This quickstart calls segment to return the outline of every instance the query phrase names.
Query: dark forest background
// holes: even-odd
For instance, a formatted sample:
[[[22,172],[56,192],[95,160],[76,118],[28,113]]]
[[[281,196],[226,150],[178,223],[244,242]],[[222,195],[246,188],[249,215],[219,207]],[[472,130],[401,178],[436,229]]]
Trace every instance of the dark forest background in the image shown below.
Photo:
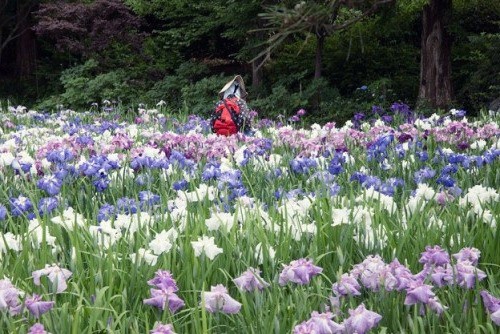
[[[462,108],[475,115],[500,96],[500,1],[482,0],[417,0],[235,1],[123,0],[68,1],[0,0],[0,100],[50,111],[61,105],[78,110],[89,109],[93,103],[102,104],[104,100],[133,110],[141,102],[152,108],[162,99],[172,112],[183,110],[206,115],[216,101],[218,89],[235,74],[242,74],[249,89],[249,105],[267,117],[293,113],[300,108],[306,109],[310,118],[316,121],[335,119],[340,122],[351,117],[356,112],[370,110],[372,105],[386,107],[397,100],[423,110]]]

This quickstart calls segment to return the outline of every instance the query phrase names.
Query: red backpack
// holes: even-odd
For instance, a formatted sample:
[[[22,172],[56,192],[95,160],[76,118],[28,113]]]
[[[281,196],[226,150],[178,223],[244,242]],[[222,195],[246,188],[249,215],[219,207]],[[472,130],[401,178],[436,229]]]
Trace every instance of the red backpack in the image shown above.
[[[227,136],[235,134],[239,131],[240,126],[239,121],[240,115],[240,108],[237,102],[238,98],[234,96],[232,96],[224,99],[218,103],[216,108],[212,116],[211,125],[212,123],[212,131],[217,134]]]

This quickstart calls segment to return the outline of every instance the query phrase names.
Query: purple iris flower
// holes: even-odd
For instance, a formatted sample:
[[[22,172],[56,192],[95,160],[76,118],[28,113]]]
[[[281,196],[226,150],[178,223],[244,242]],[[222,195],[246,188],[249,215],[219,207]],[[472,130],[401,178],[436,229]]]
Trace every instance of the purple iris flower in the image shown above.
[[[320,313],[316,311],[313,311],[309,320],[300,324],[295,327],[293,333],[303,334],[308,333],[327,334],[344,333],[344,326],[333,321],[334,314],[331,312]]]
[[[389,124],[392,122],[393,118],[392,116],[388,115],[383,115],[381,118],[384,123]]]
[[[174,332],[174,328],[172,324],[163,324],[159,323],[155,325],[155,326],[150,332],[150,334],[177,334]]]
[[[337,296],[344,296],[361,295],[361,287],[357,279],[351,274],[346,273],[341,276],[340,280],[332,285],[332,292]]]
[[[50,196],[54,196],[58,194],[60,191],[63,182],[54,175],[47,175],[38,180],[37,184],[38,188],[39,188],[47,192]]]
[[[38,207],[40,215],[43,215],[48,214],[55,210],[58,207],[59,203],[58,199],[55,197],[45,197],[47,198],[42,198],[39,200]]]
[[[0,221],[6,220],[5,219],[7,215],[7,208],[4,206],[0,204]]]
[[[479,294],[481,295],[484,307],[490,315],[492,320],[496,325],[500,326],[500,299],[495,297],[485,290],[484,290]]]
[[[450,263],[450,258],[448,253],[439,246],[435,245],[437,246],[432,247],[430,246],[426,246],[426,251],[421,253],[421,257],[418,262],[428,266],[443,266]]]
[[[155,275],[155,277],[147,282],[149,285],[157,287],[161,289],[172,289],[172,291],[178,291],[178,288],[175,280],[170,272],[165,270],[158,270]]]
[[[26,212],[30,211],[33,207],[32,202],[26,197],[22,195],[20,195],[16,198],[10,198],[11,214],[16,217],[21,215]]]
[[[452,284],[454,279],[454,275],[452,267],[448,265],[444,266],[446,267],[439,266],[433,267],[430,274],[430,277],[433,284],[438,287],[443,287]],[[430,268],[427,269],[430,270]]]
[[[174,313],[185,305],[184,301],[177,296],[175,292],[178,291],[177,285],[170,272],[163,270],[158,270],[156,273],[154,278],[148,281],[148,284],[159,289],[150,289],[151,298],[143,300],[144,304],[150,305],[165,310],[166,305],[168,304],[168,307],[172,313]]]
[[[42,300],[41,296],[35,294],[31,297],[26,299],[25,301],[25,305],[31,314],[37,318],[38,318],[43,314],[51,310],[53,307],[55,303],[54,301],[42,301]]]
[[[397,259],[395,259],[387,266],[388,272],[385,273],[385,287],[388,292],[394,290],[399,291],[407,289],[414,280],[414,276],[408,268],[400,263]]]
[[[460,262],[463,261],[470,261],[472,265],[476,266],[478,263],[480,256],[481,253],[479,249],[467,247],[462,249],[457,253],[452,255],[456,260]]]
[[[308,284],[312,278],[322,272],[322,268],[317,266],[313,265],[312,261],[307,259],[300,259],[292,261],[289,265],[285,265],[279,276],[279,285],[285,285],[289,282],[291,282],[302,285]]]
[[[318,334],[319,332],[318,326],[314,323],[309,321],[305,321],[295,326],[293,330],[293,334]]]
[[[46,334],[48,333],[45,329],[43,325],[44,324],[39,323],[35,323],[34,325],[29,328],[28,334]]]
[[[238,313],[242,305],[237,301],[231,297],[228,293],[227,289],[221,284],[216,286],[212,286],[210,292],[202,291],[202,304],[204,300],[204,306],[208,312],[213,313],[220,311],[224,313],[233,314]]]
[[[255,290],[261,291],[265,288],[269,286],[270,284],[264,281],[260,274],[260,270],[254,268],[250,268],[239,277],[232,280],[237,285],[240,290],[250,292],[257,291]]]
[[[425,305],[429,308],[434,311],[439,315],[447,308],[441,304],[435,294],[431,291],[432,287],[431,285],[424,284],[422,280],[416,280],[410,284],[407,290],[407,294],[404,303],[406,305],[410,305],[421,304]]]
[[[350,316],[343,323],[345,327],[345,332],[350,333],[364,334],[376,327],[382,318],[382,316],[376,313],[365,308],[364,304],[360,304],[355,310],[350,309],[349,312]]]
[[[0,311],[7,310],[9,311],[10,315],[16,315],[21,312],[22,306],[19,300],[19,296],[23,294],[23,292],[19,290],[13,285],[9,279],[0,279]]]
[[[165,289],[150,289],[151,298],[145,299],[143,301],[144,304],[156,307],[160,309],[165,310],[167,305],[171,312],[174,313],[185,305],[184,301],[177,296],[173,288],[169,288]]]
[[[486,278],[486,274],[475,266],[469,261],[459,261],[456,265],[457,281],[458,285],[465,288],[472,289],[474,288],[477,281],[480,281]]]

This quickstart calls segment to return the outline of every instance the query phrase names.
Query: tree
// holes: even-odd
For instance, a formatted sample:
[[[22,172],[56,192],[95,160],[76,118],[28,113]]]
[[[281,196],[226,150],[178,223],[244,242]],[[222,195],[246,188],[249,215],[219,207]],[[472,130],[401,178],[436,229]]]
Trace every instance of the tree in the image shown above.
[[[0,64],[2,64],[2,55],[11,45],[11,43],[16,42],[15,48],[12,52],[15,56],[17,73],[12,73],[21,78],[29,76],[33,70],[35,61],[35,38],[31,31],[32,26],[31,19],[31,12],[37,6],[39,1],[33,0],[21,0],[17,1],[9,0],[0,0]]]
[[[271,52],[282,44],[290,37],[298,34],[305,35],[306,39],[313,35],[316,39],[315,64],[314,79],[320,79],[322,72],[322,61],[325,39],[334,32],[346,29],[357,22],[377,11],[382,5],[391,3],[395,0],[353,0],[349,1],[339,0],[328,0],[324,1],[312,1],[308,2],[302,1],[290,8],[279,5],[277,6],[268,6],[265,12],[259,15],[266,21],[266,27],[262,29],[269,33],[265,49],[252,59],[254,61],[262,57],[265,57],[259,65],[261,66],[270,59]]]
[[[110,52],[111,48],[119,44],[136,52],[140,52],[144,35],[139,32],[141,21],[121,0],[97,0],[90,3],[72,2],[59,1],[42,4],[35,14],[38,21],[34,28],[38,36],[51,41],[59,52],[64,52],[84,61],[97,56],[101,62],[111,62],[110,66],[117,65],[115,60],[122,61],[125,57],[124,50],[118,50],[115,57],[107,57],[106,52]]]
[[[452,13],[452,0],[431,0],[423,6],[422,15],[421,55],[420,64],[420,81],[418,98],[420,103],[427,103],[434,107],[445,108],[449,106],[452,100],[451,67],[451,58],[452,40],[449,29]]]

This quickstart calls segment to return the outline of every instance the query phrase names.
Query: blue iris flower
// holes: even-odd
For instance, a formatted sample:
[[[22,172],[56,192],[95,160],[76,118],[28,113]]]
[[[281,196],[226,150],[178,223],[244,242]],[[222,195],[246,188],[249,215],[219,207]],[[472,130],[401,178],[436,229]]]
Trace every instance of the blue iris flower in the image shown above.
[[[42,215],[48,214],[55,210],[58,207],[59,203],[58,199],[55,197],[46,197],[40,199],[38,205],[39,214]]]
[[[37,187],[47,192],[50,196],[54,196],[58,194],[59,194],[60,191],[62,186],[62,181],[54,175],[46,175],[37,181]]]
[[[31,201],[26,197],[22,195],[20,195],[16,198],[13,197],[9,200],[11,208],[11,213],[14,217],[19,216],[33,209],[33,205]]]
[[[116,215],[116,209],[113,205],[106,203],[99,209],[97,217],[97,221],[99,222],[111,219],[115,217]]]
[[[144,191],[140,191],[138,195],[139,200],[143,207],[144,206],[152,206],[157,204],[160,203],[160,196],[148,190]]]
[[[188,181],[184,179],[178,181],[175,181],[173,184],[173,189],[177,191],[179,190],[183,190],[187,189],[188,185],[189,185]]]
[[[136,200],[132,198],[123,197],[119,199],[118,199],[116,204],[117,210],[118,212],[122,212],[126,214],[132,214],[137,213],[139,205],[138,204]]]
[[[7,208],[4,206],[0,204],[0,221],[6,220],[5,219],[7,215]]]
[[[60,164],[68,162],[74,159],[74,155],[73,154],[70,150],[66,149],[62,149],[58,150],[50,151],[45,158],[50,162],[58,164]]]

